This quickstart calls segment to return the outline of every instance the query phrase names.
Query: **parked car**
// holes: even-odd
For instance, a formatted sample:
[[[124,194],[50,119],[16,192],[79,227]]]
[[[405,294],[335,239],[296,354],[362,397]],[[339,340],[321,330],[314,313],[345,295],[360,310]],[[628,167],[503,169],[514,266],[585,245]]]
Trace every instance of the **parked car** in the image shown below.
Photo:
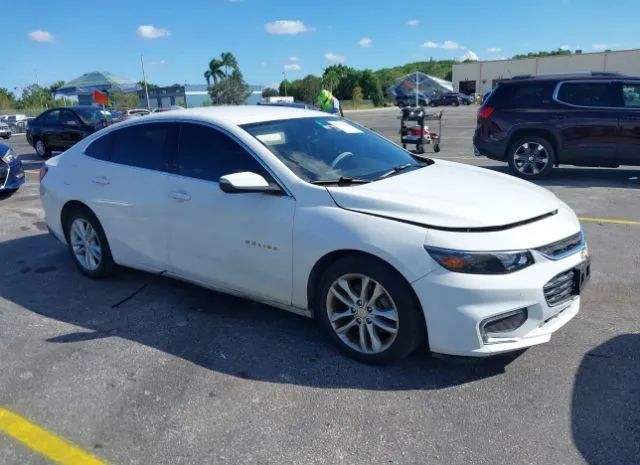
[[[4,144],[0,144],[0,192],[12,192],[17,190],[25,181],[25,176],[21,162],[9,145]]]
[[[574,212],[550,192],[525,181],[477,167],[440,160],[416,158],[392,142],[359,125],[322,112],[270,106],[238,106],[189,109],[155,115],[111,126],[47,161],[41,172],[41,199],[49,229],[68,249],[80,272],[95,279],[110,275],[120,265],[162,274],[256,300],[301,314],[316,317],[336,344],[349,355],[367,362],[387,362],[399,359],[420,346],[445,354],[484,356],[521,349],[548,341],[553,333],[578,314],[581,290],[589,274],[589,260],[584,237]]]
[[[139,109],[130,109],[126,111],[126,114],[125,119],[141,117],[142,116],[146,116],[150,114],[151,112],[147,109],[143,109],[137,108]]]
[[[554,166],[562,164],[599,167],[617,167],[621,165],[640,166],[640,78],[624,76],[610,73],[589,73],[587,74],[525,76],[500,82],[478,111],[478,122],[473,141],[476,154],[508,163],[513,174],[526,179],[535,179],[548,175]]]
[[[39,157],[49,157],[52,151],[59,150],[65,150],[94,132],[107,126],[108,121],[99,108],[90,106],[77,106],[75,107],[63,107],[51,109],[44,112],[28,124],[26,135],[27,142],[34,147]]]
[[[0,116],[0,122],[5,123],[9,126],[12,132],[15,133],[23,132],[26,128],[26,124],[29,119],[30,118],[23,114],[13,114],[7,115]]]
[[[449,105],[453,106],[466,105],[470,105],[472,101],[471,98],[458,93],[445,93],[438,96],[432,97],[429,102],[429,105],[433,107],[440,106],[445,106]]]
[[[0,136],[4,139],[8,139],[11,137],[12,133],[11,129],[7,123],[0,122]]]
[[[408,107],[416,105],[416,98],[415,93],[413,96],[409,95],[400,95],[396,96],[396,105],[401,108]],[[418,97],[418,106],[424,107],[428,105],[430,101],[429,97],[419,92]]]

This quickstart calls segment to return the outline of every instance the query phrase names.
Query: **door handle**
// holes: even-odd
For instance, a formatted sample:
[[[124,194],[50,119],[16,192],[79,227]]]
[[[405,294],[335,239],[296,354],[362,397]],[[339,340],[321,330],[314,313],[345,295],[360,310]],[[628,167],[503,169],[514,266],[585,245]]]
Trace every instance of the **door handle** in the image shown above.
[[[169,197],[179,202],[185,202],[191,200],[191,196],[190,195],[183,191],[172,191],[169,193]]]
[[[102,176],[101,177],[97,177],[92,180],[93,183],[103,186],[109,185],[110,183],[110,182],[106,177]]]

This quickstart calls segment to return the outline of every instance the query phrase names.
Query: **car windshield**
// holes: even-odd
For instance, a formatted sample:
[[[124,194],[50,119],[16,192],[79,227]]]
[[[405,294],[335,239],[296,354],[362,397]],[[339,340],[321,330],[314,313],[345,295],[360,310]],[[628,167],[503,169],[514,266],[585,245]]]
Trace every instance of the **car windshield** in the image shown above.
[[[408,152],[373,132],[354,123],[335,117],[312,117],[247,124],[241,127],[264,145],[299,177],[309,182],[336,181],[343,179],[354,179],[372,181],[396,171],[404,170],[408,167],[420,167],[425,165],[416,161]]]
[[[93,125],[105,119],[104,115],[101,112],[98,108],[83,108],[77,107],[73,109],[78,115],[86,124]]]

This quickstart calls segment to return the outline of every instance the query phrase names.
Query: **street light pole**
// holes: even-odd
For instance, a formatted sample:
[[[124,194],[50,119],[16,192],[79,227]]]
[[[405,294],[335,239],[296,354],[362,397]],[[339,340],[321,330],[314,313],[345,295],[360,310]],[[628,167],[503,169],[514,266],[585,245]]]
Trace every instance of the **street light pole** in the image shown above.
[[[145,88],[145,90],[147,105],[148,110],[150,111],[150,105],[148,89],[144,65],[143,55],[141,55],[141,63],[143,76],[143,80]]]
[[[287,96],[287,88],[286,83],[287,83],[286,79],[286,75],[285,71],[282,72],[283,76],[283,81],[285,97]]]

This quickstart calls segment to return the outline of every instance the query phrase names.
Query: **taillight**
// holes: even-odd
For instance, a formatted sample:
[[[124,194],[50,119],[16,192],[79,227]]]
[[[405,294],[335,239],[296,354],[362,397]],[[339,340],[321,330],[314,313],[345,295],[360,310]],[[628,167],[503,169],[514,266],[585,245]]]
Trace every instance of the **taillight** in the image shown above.
[[[478,119],[486,119],[490,117],[493,113],[495,109],[492,107],[488,106],[484,106],[479,108],[478,113],[477,112]]]
[[[39,173],[39,179],[41,183],[43,179],[48,172],[48,167],[45,165],[44,165],[40,168]]]

